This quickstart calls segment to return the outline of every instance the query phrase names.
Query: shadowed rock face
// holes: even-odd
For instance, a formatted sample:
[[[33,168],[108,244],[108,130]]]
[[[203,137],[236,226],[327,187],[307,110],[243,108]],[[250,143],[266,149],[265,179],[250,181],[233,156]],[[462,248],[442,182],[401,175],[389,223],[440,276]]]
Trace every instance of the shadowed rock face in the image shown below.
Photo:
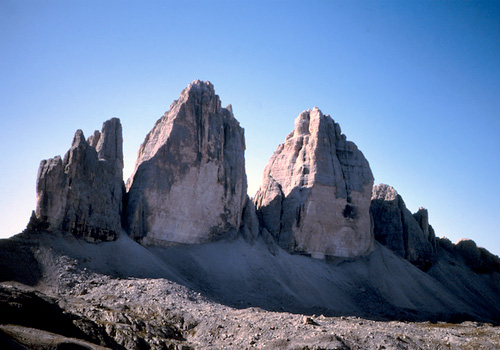
[[[146,137],[139,150],[134,172],[127,183],[128,199],[126,216],[127,228],[131,236],[145,244],[173,242],[190,243],[198,243],[210,241],[236,234],[240,227],[242,213],[246,200],[247,183],[244,162],[244,132],[234,117],[230,106],[223,109],[211,83],[196,80],[182,92],[180,97],[160,119]]]
[[[319,109],[315,108],[300,114],[295,121],[295,128],[287,137],[285,143],[279,145],[264,170],[263,182],[254,199],[262,227],[273,235],[281,247],[288,251],[310,254],[318,259],[326,256],[353,257],[368,252],[373,246],[369,209],[373,177],[367,161],[354,143],[346,140],[339,127],[329,115],[323,115]]]
[[[123,178],[122,128],[119,119],[113,118],[104,123],[101,132],[97,131],[86,141],[81,130],[76,132],[70,149],[62,160],[60,155],[47,160],[43,160],[40,165],[37,178],[37,199],[36,216],[38,221],[46,225],[49,231],[57,231],[70,232],[76,236],[91,241],[105,241],[114,240],[121,229],[122,200],[124,187]]]
[[[412,215],[406,207],[402,198],[393,187],[383,184],[379,184],[373,188],[370,211],[373,218],[375,239],[390,249],[399,256],[408,260],[413,264],[423,270],[430,268],[436,259],[437,251],[437,243],[434,231],[428,222],[428,213],[426,209],[420,208],[418,212]]]
[[[495,272],[500,273],[500,258],[482,247],[478,247],[474,241],[469,239],[461,239],[455,245],[445,238],[441,238],[438,242],[440,247],[451,253],[456,257],[460,257],[462,260],[470,269],[479,274],[485,274]]]

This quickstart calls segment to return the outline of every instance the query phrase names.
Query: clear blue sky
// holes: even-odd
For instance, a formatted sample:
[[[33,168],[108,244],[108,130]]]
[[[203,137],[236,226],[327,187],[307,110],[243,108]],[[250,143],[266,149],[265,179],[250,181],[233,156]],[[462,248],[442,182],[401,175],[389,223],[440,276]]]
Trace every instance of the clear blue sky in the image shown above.
[[[212,81],[224,105],[231,103],[237,118],[245,129],[247,147],[246,156],[250,196],[256,192],[265,165],[277,146],[293,128],[295,117],[302,111],[316,106],[333,117],[350,140],[355,142],[369,161],[377,183],[388,183],[396,188],[412,212],[423,206],[429,209],[431,222],[439,236],[448,236],[453,242],[466,236],[495,253],[500,253],[500,2],[444,1],[138,1],[44,1],[0,0],[0,224],[0,237],[6,237],[23,230],[35,205],[35,179],[40,160],[63,154],[69,149],[75,130],[81,128],[87,137],[110,117],[120,117],[124,130],[125,176],[131,173],[139,146],[146,134],[184,88],[195,79]]]

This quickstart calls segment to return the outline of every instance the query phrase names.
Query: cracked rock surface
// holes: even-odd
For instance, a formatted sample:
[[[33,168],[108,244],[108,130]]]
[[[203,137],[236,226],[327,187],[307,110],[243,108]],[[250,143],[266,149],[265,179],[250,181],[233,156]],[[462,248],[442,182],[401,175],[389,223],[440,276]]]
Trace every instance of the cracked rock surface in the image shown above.
[[[124,190],[123,175],[122,128],[119,119],[113,118],[103,123],[101,132],[97,131],[86,141],[82,130],[77,130],[73,139],[72,146],[63,159],[59,156],[46,160],[41,161],[36,182],[37,199],[35,220],[39,226],[43,226],[52,231],[70,232],[77,237],[93,242],[115,240],[121,230],[122,199]]]
[[[296,119],[294,129],[286,138],[285,143],[279,145],[269,161],[264,171],[262,184],[254,198],[254,202],[263,228],[273,236],[281,247],[290,252],[304,253],[320,259],[326,256],[345,257],[355,257],[369,252],[373,247],[369,208],[373,181],[373,176],[367,161],[354,143],[347,141],[345,135],[341,134],[340,126],[328,115],[324,115],[318,108],[302,112]]]
[[[240,227],[243,209],[246,202],[247,182],[245,171],[244,154],[245,147],[243,130],[233,115],[231,106],[223,108],[211,82],[196,81],[182,91],[180,98],[173,103],[168,111],[158,120],[141,145],[133,174],[127,182],[128,201],[125,221],[130,235],[144,244],[165,244],[169,242],[192,243],[207,242],[236,235]]]

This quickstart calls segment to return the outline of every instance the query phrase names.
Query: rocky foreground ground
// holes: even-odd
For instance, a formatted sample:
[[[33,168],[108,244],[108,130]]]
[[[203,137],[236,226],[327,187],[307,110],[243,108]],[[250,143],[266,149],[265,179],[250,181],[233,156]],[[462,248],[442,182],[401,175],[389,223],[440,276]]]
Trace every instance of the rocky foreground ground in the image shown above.
[[[9,308],[16,309],[16,298],[28,297],[43,310],[42,303],[49,311],[42,315],[31,315],[25,301],[17,312],[26,312],[28,318],[19,322],[24,325],[0,325],[0,332],[28,348],[69,348],[96,349],[106,348],[125,349],[356,349],[496,349],[500,347],[500,328],[493,325],[469,321],[457,324],[438,322],[375,321],[352,316],[330,317],[266,311],[257,307],[237,309],[216,303],[187,288],[164,279],[115,279],[91,273],[73,277],[70,270],[62,274],[59,293],[48,297],[39,292],[26,287],[4,283],[0,287],[0,297],[9,299]],[[60,319],[59,329],[43,330],[55,326],[50,320],[50,316]],[[77,326],[74,331],[71,323]]]
[[[12,281],[0,282],[0,349],[253,349],[500,349],[500,328],[490,323],[471,321],[453,323],[436,321],[412,322],[381,317],[379,311],[371,317],[358,317],[348,313],[336,317],[265,309],[244,299],[230,304],[214,301],[215,293],[210,296],[166,278],[147,278],[131,277],[124,263],[108,263],[107,267],[116,271],[106,273],[96,272],[93,262],[102,263],[95,255],[75,258],[68,247],[77,244],[86,251],[89,246],[70,240],[72,245],[64,246],[58,238],[28,246],[39,265],[40,273],[34,286]],[[140,247],[141,255],[130,254],[124,258],[135,261],[134,267],[146,263],[146,250]],[[114,243],[108,243],[121,257],[128,253]],[[112,258],[111,250],[99,252],[99,257]],[[237,285],[233,285],[233,294],[242,295]],[[20,247],[11,251],[22,258]],[[237,244],[232,244],[231,249],[240,249]],[[130,241],[124,240],[128,247],[133,246]],[[248,287],[239,282],[241,290]],[[37,269],[33,262],[32,272]]]

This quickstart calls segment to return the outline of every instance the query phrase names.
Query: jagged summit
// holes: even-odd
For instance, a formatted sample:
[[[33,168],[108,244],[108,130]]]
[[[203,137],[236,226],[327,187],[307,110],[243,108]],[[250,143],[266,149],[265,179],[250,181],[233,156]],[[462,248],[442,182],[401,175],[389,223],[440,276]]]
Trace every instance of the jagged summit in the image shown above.
[[[398,195],[397,191],[392,186],[385,184],[380,184],[375,186],[374,186],[372,190],[372,195],[371,199],[374,200],[380,200],[391,201],[396,199]]]
[[[203,106],[205,113],[223,113],[219,96],[215,94],[214,86],[209,82],[195,80],[181,91],[180,97],[171,104],[169,110],[160,118],[156,122],[152,130],[146,136],[138,151],[138,155],[133,173],[127,182],[127,191],[131,186],[135,175],[141,163],[146,161],[158,153],[159,149],[163,146],[170,134],[174,117],[180,113],[185,114],[187,104],[188,105],[199,112]],[[186,130],[193,125],[184,125],[185,132],[192,132],[192,130]],[[226,110],[231,116],[233,111]],[[196,112],[192,109],[191,113]]]
[[[373,236],[371,231],[369,209],[373,180],[373,176],[366,160],[354,143],[347,141],[340,128],[329,115],[325,115],[316,107],[311,110],[304,111],[296,118],[294,129],[278,147],[266,166],[264,172],[262,185],[255,196],[254,201],[263,228],[271,233],[283,248],[291,252],[307,253],[319,258],[326,256],[351,257],[367,253],[373,246]]]
[[[123,186],[123,171],[122,128],[119,119],[114,118],[103,123],[101,132],[97,131],[86,141],[82,130],[77,130],[74,136],[71,148],[62,159],[58,156],[41,162],[37,177],[37,195],[36,214],[37,220],[51,231],[70,232],[76,236],[91,241],[107,241],[115,239],[121,230],[121,221]]]
[[[186,98],[198,98],[205,93],[211,96],[215,95],[215,89],[213,85],[210,81],[204,81],[196,79],[185,88],[181,93],[181,99]],[[220,104],[219,106],[220,109]],[[219,102],[220,103],[220,99]]]
[[[180,97],[158,121],[146,137],[139,150],[134,172],[127,183],[128,193],[128,201],[125,221],[129,234],[145,243],[179,242],[186,243],[194,243],[205,242],[229,235],[234,235],[238,232],[246,199],[247,182],[245,173],[244,156],[245,147],[243,130],[232,114],[232,108],[222,108],[220,100],[211,83],[196,80],[183,90]]]

